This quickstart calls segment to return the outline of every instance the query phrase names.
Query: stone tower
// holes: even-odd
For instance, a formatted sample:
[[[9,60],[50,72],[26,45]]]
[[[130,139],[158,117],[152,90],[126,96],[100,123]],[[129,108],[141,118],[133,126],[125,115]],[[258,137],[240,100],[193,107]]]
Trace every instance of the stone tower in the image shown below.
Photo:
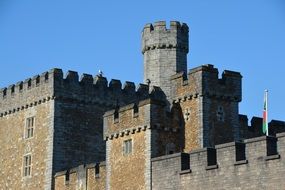
[[[187,73],[187,54],[189,50],[188,41],[188,32],[189,30],[187,24],[180,24],[179,22],[173,21],[170,22],[170,29],[166,29],[166,22],[164,21],[154,22],[154,25],[150,24],[145,25],[142,34],[142,51],[144,58],[144,83],[150,83],[151,86],[159,86],[163,90],[166,95],[168,99],[171,98],[171,76],[179,72]]]

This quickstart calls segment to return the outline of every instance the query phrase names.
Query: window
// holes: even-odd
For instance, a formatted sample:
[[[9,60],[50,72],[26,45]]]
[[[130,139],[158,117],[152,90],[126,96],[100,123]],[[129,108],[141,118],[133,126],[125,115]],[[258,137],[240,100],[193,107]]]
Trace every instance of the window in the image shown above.
[[[168,143],[165,148],[166,153],[165,151],[166,155],[173,154],[175,151],[175,144],[171,143]]]
[[[125,141],[124,140],[123,151],[125,155],[126,155],[131,153],[132,151],[132,140],[130,139]]]
[[[26,119],[25,135],[26,140],[28,138],[34,137],[33,136],[34,132],[35,118],[36,117],[30,117]]]
[[[224,111],[222,106],[219,106],[217,112],[217,119],[218,121],[222,121],[223,123],[224,119]]]
[[[138,115],[139,109],[137,105],[135,104],[133,107],[133,117],[138,117]]]
[[[29,154],[27,155],[25,155],[23,161],[23,175],[24,177],[31,176],[31,155]]]
[[[99,178],[100,176],[99,177],[100,169],[100,163],[96,163],[95,168],[95,178]]]
[[[32,82],[30,78],[27,83],[28,83],[28,89],[31,88]]]
[[[118,123],[119,121],[119,112],[117,107],[114,112],[114,123]]]
[[[190,109],[188,108],[186,108],[184,112],[184,119],[188,121],[190,118]]]

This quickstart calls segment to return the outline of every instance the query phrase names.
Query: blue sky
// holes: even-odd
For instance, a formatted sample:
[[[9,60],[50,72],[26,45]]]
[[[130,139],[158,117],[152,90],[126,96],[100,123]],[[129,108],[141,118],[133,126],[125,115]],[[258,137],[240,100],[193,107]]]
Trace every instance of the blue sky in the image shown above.
[[[74,70],[80,73],[87,73],[95,75],[100,68],[109,80],[113,78],[138,83],[142,82],[143,74],[143,58],[140,50],[141,36],[141,30],[146,23],[162,20],[170,21],[175,20],[187,23],[190,28],[190,52],[188,56],[188,69],[204,64],[214,64],[219,70],[221,74],[224,69],[242,72],[243,78],[243,100],[240,106],[240,113],[252,116],[261,116],[262,110],[264,89],[269,89],[269,119],[280,119],[285,120],[285,84],[285,0],[241,0],[237,1],[221,0],[185,0],[173,1],[165,0],[123,1],[53,0],[0,0],[0,88],[4,87],[56,67],[65,70]]]

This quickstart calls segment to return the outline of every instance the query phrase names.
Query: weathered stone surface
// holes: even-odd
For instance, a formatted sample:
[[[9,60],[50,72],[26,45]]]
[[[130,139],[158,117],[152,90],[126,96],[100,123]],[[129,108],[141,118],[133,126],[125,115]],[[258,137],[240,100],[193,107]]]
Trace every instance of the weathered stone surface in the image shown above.
[[[283,161],[285,146],[284,134],[285,122],[273,120],[269,123],[271,135],[278,135],[278,141],[273,137],[258,137],[263,135],[261,130],[262,118],[253,117],[249,127],[247,116],[238,114],[238,105],[242,98],[241,83],[242,75],[237,72],[225,70],[219,78],[218,69],[211,65],[204,65],[191,69],[187,74],[187,54],[189,50],[188,37],[188,26],[175,21],[171,22],[168,30],[164,21],[145,25],[142,34],[142,51],[144,58],[144,84],[139,84],[136,88],[133,82],[126,82],[123,86],[121,81],[113,79],[108,83],[107,79],[100,74],[95,76],[84,74],[80,77],[76,71],[68,71],[65,78],[61,69],[54,69],[0,90],[0,189],[112,189],[116,190],[135,189],[220,189],[279,189],[284,186],[282,177],[285,173]],[[27,117],[35,117],[34,137],[28,139],[23,138]],[[31,176],[23,177],[23,161],[25,154],[32,154]],[[132,152],[128,154],[124,153],[124,144],[125,140],[132,140]],[[228,143],[241,140],[245,142]],[[253,137],[259,138],[244,140]]]

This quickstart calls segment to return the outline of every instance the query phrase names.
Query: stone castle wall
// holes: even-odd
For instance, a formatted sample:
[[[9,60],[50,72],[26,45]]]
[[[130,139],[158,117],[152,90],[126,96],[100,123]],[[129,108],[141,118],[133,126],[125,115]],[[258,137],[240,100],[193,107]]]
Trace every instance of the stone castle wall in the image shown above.
[[[261,137],[248,139],[243,142],[235,142],[218,145],[213,148],[205,148],[193,151],[189,153],[179,153],[156,157],[151,159],[151,180],[152,190],[169,189],[190,189],[216,189],[279,189],[285,185],[282,178],[285,173],[284,159],[285,153],[285,133],[281,133],[274,137]],[[65,181],[67,171],[60,172],[55,176],[56,185],[56,189],[81,189],[77,186],[83,183],[79,182],[83,180],[86,186],[81,186],[87,189],[98,189],[98,186],[105,180],[105,174],[101,172],[107,172],[100,166],[100,175],[104,176],[100,180],[94,176],[95,168],[95,164],[94,167],[86,166],[87,176],[83,179],[79,179],[80,167],[70,170],[69,175],[75,171],[74,177],[70,177],[68,182]],[[124,189],[131,186],[129,184],[126,186],[115,186],[119,189]],[[132,183],[136,185],[136,179]],[[138,186],[134,186],[136,189]]]
[[[152,184],[153,190],[164,189],[189,189],[190,186],[193,189],[279,189],[285,186],[285,183],[283,179],[285,172],[284,158],[285,154],[285,133],[277,134],[277,139],[274,137],[260,137],[246,140],[242,143],[229,143],[215,146],[215,148],[206,148],[190,152],[190,154],[182,153],[160,157],[152,159]]]
[[[53,139],[54,97],[53,89],[54,85],[54,70],[42,74],[10,86],[0,90],[0,140],[1,148],[0,159],[1,163],[0,182],[0,187],[6,189],[10,188],[17,189],[51,189],[53,179],[52,166]],[[23,170],[24,164],[24,156],[31,155],[32,162],[31,167],[31,176],[24,176]],[[34,135],[30,138],[25,137],[27,121],[29,117],[34,117]]]
[[[93,163],[86,165],[81,165],[77,167],[57,173],[55,176],[55,189],[62,190],[80,189],[97,190],[101,190],[106,189],[106,167],[105,162],[100,162],[102,163]]]
[[[119,80],[111,80],[109,84],[105,77],[99,76],[94,77],[87,74],[83,74],[80,80],[76,72],[70,71],[64,77],[61,69],[53,69],[49,71],[0,90],[0,131],[1,145],[3,148],[0,158],[6,168],[1,170],[3,175],[12,174],[7,177],[2,177],[1,186],[6,187],[25,188],[23,187],[31,188],[37,186],[38,183],[45,189],[51,189],[53,185],[53,176],[56,172],[80,165],[105,160],[106,150],[106,146],[103,137],[103,115],[107,110],[144,99],[150,96],[148,85],[140,84],[136,89],[135,84],[127,81],[123,87]],[[36,120],[35,133],[35,137],[27,140],[23,138],[26,119],[30,116],[34,116]],[[21,172],[23,171],[23,155],[32,152],[32,176],[24,179]]]
[[[240,73],[231,71],[224,71],[220,79],[218,75],[218,70],[211,65],[203,65],[189,71],[188,75],[181,73],[172,76],[172,90],[173,102],[180,105],[184,121],[183,127],[185,130],[185,144],[184,151],[190,151],[195,149],[233,141],[240,139],[239,128],[238,104],[241,100],[241,77]],[[218,112],[222,112],[223,116],[222,120],[219,120],[218,116]]]

